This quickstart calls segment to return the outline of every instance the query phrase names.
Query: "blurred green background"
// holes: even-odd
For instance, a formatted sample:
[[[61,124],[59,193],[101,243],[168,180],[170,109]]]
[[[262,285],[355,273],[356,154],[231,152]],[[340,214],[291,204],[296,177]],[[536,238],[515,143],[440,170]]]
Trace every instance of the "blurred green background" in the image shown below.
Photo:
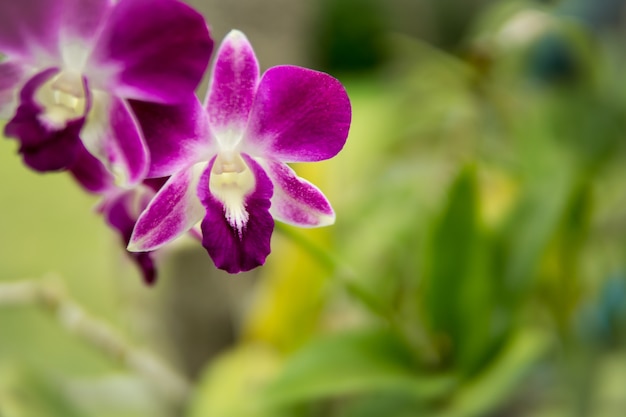
[[[619,0],[505,1],[473,0],[267,0],[263,2],[194,0],[210,22],[217,43],[233,27],[244,31],[255,46],[263,69],[276,64],[298,64],[328,72],[343,81],[353,104],[353,123],[346,147],[334,160],[294,167],[326,193],[337,211],[337,225],[317,231],[278,226],[266,267],[233,277],[215,270],[203,249],[189,238],[158,254],[161,277],[155,288],[146,288],[115,236],[94,211],[97,199],[82,192],[66,174],[41,175],[28,171],[17,157],[14,141],[0,141],[0,174],[4,180],[0,209],[0,417],[78,416],[305,417],[625,416],[626,408],[626,4]],[[18,288],[36,288],[37,297],[20,299]],[[144,372],[160,365],[171,368],[172,376]],[[178,393],[176,374],[189,383]],[[107,325],[92,333],[93,323]]]

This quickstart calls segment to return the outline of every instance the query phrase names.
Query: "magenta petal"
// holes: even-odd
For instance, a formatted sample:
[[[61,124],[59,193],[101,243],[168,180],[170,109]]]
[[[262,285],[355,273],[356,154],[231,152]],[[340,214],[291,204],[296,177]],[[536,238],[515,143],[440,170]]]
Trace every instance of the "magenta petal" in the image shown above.
[[[274,223],[269,211],[273,188],[271,181],[261,167],[252,159],[243,154],[244,159],[255,176],[256,186],[253,192],[245,198],[245,208],[250,216],[240,235],[238,230],[232,227],[226,218],[223,204],[211,194],[208,186],[210,174],[213,163],[203,173],[198,190],[198,195],[207,211],[201,225],[203,239],[202,243],[217,267],[231,273],[237,273],[250,270],[265,263],[266,258],[271,250],[270,244]]]
[[[63,0],[1,0],[0,5],[0,51],[10,57],[18,57],[25,60],[33,59],[33,55],[44,52],[52,56],[58,57],[58,32],[62,18]]]
[[[87,151],[80,142],[78,154],[73,164],[69,167],[69,171],[83,188],[89,192],[94,193],[102,193],[115,187],[115,179],[102,163]]]
[[[131,257],[139,268],[142,274],[143,280],[146,285],[151,286],[155,284],[157,279],[157,272],[152,252],[126,252]]]
[[[197,183],[199,175],[191,168],[179,172],[171,177],[160,190],[139,218],[129,243],[128,250],[134,252],[143,252],[157,249],[181,235],[190,229],[201,220],[204,214],[204,209],[196,194]]]
[[[247,131],[244,139],[258,155],[287,162],[319,161],[333,157],[341,150],[345,143],[348,134],[351,118],[351,109],[349,100],[345,90],[338,80],[324,73],[293,66],[279,66],[268,69],[262,77],[253,106]]]
[[[107,167],[110,172],[117,176],[119,181],[126,186],[131,186],[139,183],[145,178],[149,167],[149,155],[138,124],[126,101],[112,96],[94,95],[94,108],[81,135],[86,148]]]
[[[34,59],[42,57],[43,52],[48,59],[59,59],[61,54],[59,47],[65,43],[72,43],[77,41],[87,44],[101,28],[101,24],[105,19],[113,4],[113,0],[5,0],[0,2],[0,51],[12,57],[18,57],[35,65]]]
[[[243,33],[239,31],[231,31],[224,40],[218,52],[212,75],[211,84],[208,92],[207,109],[212,130],[217,135],[224,131],[244,131],[252,105],[259,78],[259,66],[251,45]]]
[[[100,209],[107,223],[119,233],[125,247],[130,240],[134,226],[140,214],[147,206],[154,195],[154,191],[148,187],[138,186],[131,190],[117,193],[113,193],[105,197],[100,207]],[[157,279],[155,266],[150,252],[128,252],[129,255],[141,270],[145,283],[149,285],[153,285]]]
[[[84,42],[89,41],[102,29],[102,26],[114,5],[114,0],[54,0],[57,2],[62,2],[62,22],[61,29],[64,42],[80,39]]]
[[[262,77],[254,103],[245,137],[246,142],[261,155],[288,162],[317,161],[327,159],[337,154],[345,144],[349,129],[351,117],[351,109],[349,100],[345,90],[338,80],[324,73],[293,66],[277,66],[269,69]]]
[[[296,175],[294,171],[284,163],[271,161],[262,161],[274,186],[274,193],[270,212],[275,219],[283,222],[302,227],[318,227],[333,224],[335,220],[335,214],[329,202],[320,190],[312,184]]]
[[[169,175],[197,162],[208,160],[212,146],[207,124],[206,113],[195,95],[191,93],[185,101],[175,105],[166,105],[143,102],[133,100],[129,102],[134,113],[142,129],[145,141],[150,151],[150,168],[148,172],[148,177],[157,177]]]
[[[149,164],[149,157],[148,152],[141,135],[138,124],[135,120],[126,101],[114,98],[110,111],[111,139],[109,143],[109,158],[113,166],[123,167],[128,185],[133,185],[138,183],[145,178]]]
[[[110,16],[95,48],[93,59],[89,65],[97,70],[99,66],[119,68],[114,87],[118,95],[129,98],[166,103],[177,102],[193,92],[199,83],[206,69],[213,46],[206,23],[201,15],[182,2],[175,0],[124,0],[118,2]]]
[[[20,104],[15,115],[5,127],[4,133],[7,137],[16,139],[20,142],[19,153],[23,156],[25,164],[33,169],[42,172],[66,169],[73,164],[81,148],[79,134],[85,120],[84,116],[70,121],[62,129],[56,129],[41,122],[40,118],[43,110],[35,100],[35,93],[44,83],[58,72],[54,67],[40,72],[27,82],[20,93]]]

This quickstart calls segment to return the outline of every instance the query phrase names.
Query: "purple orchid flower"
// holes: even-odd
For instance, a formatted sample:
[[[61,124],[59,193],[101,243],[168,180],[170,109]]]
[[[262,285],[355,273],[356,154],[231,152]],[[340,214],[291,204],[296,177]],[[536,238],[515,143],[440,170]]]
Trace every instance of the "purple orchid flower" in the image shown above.
[[[0,61],[0,116],[11,120],[5,127],[5,135],[20,140],[19,150],[28,166],[38,171],[51,171],[71,168],[81,159],[86,151],[115,175],[119,183],[130,186],[140,183],[149,169],[149,152],[127,99],[171,104],[181,101],[195,90],[206,68],[213,46],[206,23],[200,14],[178,0],[5,0],[0,2],[0,53],[5,55]]]
[[[335,156],[345,144],[351,120],[351,109],[348,97],[340,82],[327,74],[295,66],[279,66],[271,68],[260,77],[257,59],[245,35],[238,31],[232,31],[220,46],[204,108],[195,98],[173,109],[142,103],[132,103],[133,108],[143,127],[152,157],[149,176],[172,175],[138,219],[128,247],[129,251],[149,251],[159,248],[201,222],[202,243],[218,268],[234,273],[249,270],[263,264],[269,252],[274,219],[303,227],[331,225],[335,219],[334,210],[320,190],[297,175],[286,163],[324,160]]]

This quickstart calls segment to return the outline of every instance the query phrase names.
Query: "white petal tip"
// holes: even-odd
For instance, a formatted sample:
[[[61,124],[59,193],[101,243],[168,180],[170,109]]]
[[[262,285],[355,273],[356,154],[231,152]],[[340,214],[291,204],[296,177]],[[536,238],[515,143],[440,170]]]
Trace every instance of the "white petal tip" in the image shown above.
[[[321,227],[330,226],[334,224],[336,220],[336,215],[335,217],[334,212],[332,215],[320,216],[319,221],[319,222],[316,227]]]
[[[140,248],[140,245],[136,242],[134,242],[131,240],[126,249],[127,251],[132,252],[140,252],[144,251]]]
[[[236,29],[232,29],[226,36],[225,39],[228,39],[228,41],[233,42],[247,41],[247,38],[245,34],[241,31]]]
[[[128,244],[126,250],[129,252],[146,252],[153,251],[162,245],[152,245],[146,244],[150,239],[135,238],[132,235],[130,241]]]

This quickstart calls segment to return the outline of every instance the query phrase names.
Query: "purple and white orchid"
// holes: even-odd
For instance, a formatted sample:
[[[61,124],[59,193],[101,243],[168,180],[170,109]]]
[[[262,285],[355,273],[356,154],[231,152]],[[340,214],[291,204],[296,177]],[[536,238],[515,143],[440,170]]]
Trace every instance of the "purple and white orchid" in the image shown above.
[[[194,98],[174,108],[133,102],[132,107],[142,126],[152,157],[149,176],[171,176],[138,219],[127,250],[143,252],[159,248],[200,223],[203,245],[218,268],[234,273],[249,270],[263,264],[270,251],[270,241],[274,225],[273,219],[304,227],[331,225],[335,219],[334,210],[320,190],[297,175],[286,163],[324,160],[335,156],[345,144],[351,120],[351,109],[348,97],[340,82],[327,74],[295,66],[280,66],[269,68],[261,78],[256,57],[245,35],[238,31],[232,31],[223,42],[216,58],[206,102],[203,106]]]
[[[19,139],[19,150],[28,166],[38,171],[50,171],[67,169],[91,156],[98,160],[117,177],[118,183],[129,186],[140,183],[148,172],[150,157],[140,129],[128,103],[128,99],[170,104],[180,102],[193,93],[206,69],[213,46],[206,23],[200,14],[179,0],[2,0],[0,4],[0,100],[0,117],[10,119],[5,128],[5,136]]]

